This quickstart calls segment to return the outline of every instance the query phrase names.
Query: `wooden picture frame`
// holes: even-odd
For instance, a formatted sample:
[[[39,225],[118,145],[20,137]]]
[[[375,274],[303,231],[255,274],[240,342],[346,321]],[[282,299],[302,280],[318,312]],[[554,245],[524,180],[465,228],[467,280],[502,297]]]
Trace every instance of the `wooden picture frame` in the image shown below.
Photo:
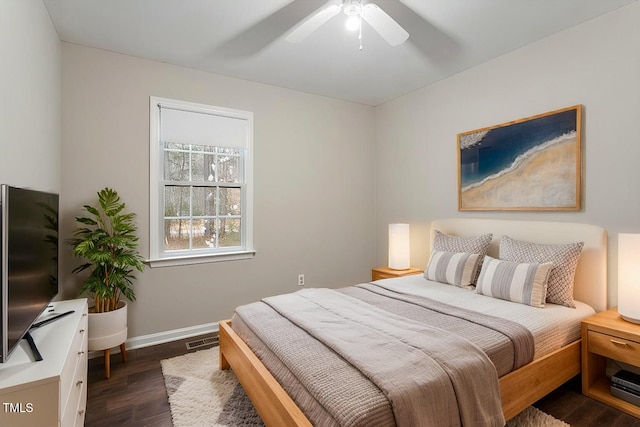
[[[556,211],[581,209],[581,127],[582,105],[577,105],[489,127],[461,133],[457,137],[458,181],[458,210],[463,211],[492,210],[551,210]]]

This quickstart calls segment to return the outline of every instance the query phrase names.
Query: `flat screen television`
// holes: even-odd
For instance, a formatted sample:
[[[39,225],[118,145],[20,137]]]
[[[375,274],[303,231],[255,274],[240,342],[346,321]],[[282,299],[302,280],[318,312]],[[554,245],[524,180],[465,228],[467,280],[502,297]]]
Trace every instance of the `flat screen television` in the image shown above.
[[[58,218],[59,198],[57,194],[22,188],[18,188],[3,184],[0,188],[0,207],[1,225],[0,229],[1,251],[0,274],[1,278],[0,311],[1,326],[0,335],[0,362],[7,362],[10,355],[30,329],[32,325],[58,293]]]

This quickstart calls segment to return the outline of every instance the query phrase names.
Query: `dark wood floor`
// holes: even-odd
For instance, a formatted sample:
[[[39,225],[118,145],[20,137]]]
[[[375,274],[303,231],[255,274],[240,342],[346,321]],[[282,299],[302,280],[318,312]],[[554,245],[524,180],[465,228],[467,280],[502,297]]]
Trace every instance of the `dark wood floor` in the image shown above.
[[[114,354],[111,358],[111,379],[105,379],[103,357],[89,359],[88,376],[88,395],[85,427],[114,427],[135,426],[172,427],[171,417],[160,360],[208,348],[202,347],[187,351],[186,342],[206,337],[202,336],[159,345],[127,351],[127,362],[122,364],[120,354]]]
[[[104,379],[104,365],[102,357],[89,360],[89,380],[87,410],[85,427],[137,426],[172,427],[170,411],[159,360],[187,353],[185,342],[197,339],[190,339],[129,351],[126,363],[121,363],[119,354],[113,355],[111,363],[111,379]],[[613,427],[640,427],[640,420],[584,396],[580,392],[580,381],[577,377],[536,403],[535,406],[574,427],[608,426]],[[191,351],[197,351],[207,347],[201,347]]]
[[[574,427],[594,427],[598,426],[617,427],[640,427],[640,420],[632,416],[587,397],[581,394],[581,377],[577,376],[558,389],[546,396],[535,404],[535,407],[564,421]]]

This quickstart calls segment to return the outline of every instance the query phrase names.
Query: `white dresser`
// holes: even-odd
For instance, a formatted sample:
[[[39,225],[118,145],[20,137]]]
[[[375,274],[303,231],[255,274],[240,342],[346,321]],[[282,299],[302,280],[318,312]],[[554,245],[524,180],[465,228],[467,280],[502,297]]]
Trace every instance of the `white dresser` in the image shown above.
[[[7,363],[0,364],[0,426],[18,427],[23,426],[52,427],[83,426],[86,406],[87,386],[87,299],[52,302],[56,314],[74,310],[74,313],[32,330],[31,334],[44,360],[35,362],[27,342],[23,339],[11,355]],[[51,312],[47,309],[40,319],[51,317]]]

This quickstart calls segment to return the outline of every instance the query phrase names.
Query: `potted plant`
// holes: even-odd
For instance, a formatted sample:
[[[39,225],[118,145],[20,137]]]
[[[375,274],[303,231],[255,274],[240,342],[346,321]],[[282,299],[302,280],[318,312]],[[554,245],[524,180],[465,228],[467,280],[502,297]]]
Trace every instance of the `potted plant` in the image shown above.
[[[87,261],[74,269],[72,273],[79,273],[86,270],[90,271],[81,289],[81,294],[87,294],[94,300],[89,315],[89,331],[88,342],[89,350],[104,350],[106,377],[110,377],[109,356],[110,348],[120,346],[123,360],[127,360],[124,346],[127,336],[127,305],[125,300],[135,301],[135,293],[133,288],[134,270],[143,271],[144,267],[143,260],[137,249],[138,243],[137,228],[134,222],[135,213],[124,213],[125,203],[121,202],[117,192],[107,187],[98,192],[98,207],[85,205],[86,216],[75,217],[78,226],[68,243],[72,246],[74,255]]]

